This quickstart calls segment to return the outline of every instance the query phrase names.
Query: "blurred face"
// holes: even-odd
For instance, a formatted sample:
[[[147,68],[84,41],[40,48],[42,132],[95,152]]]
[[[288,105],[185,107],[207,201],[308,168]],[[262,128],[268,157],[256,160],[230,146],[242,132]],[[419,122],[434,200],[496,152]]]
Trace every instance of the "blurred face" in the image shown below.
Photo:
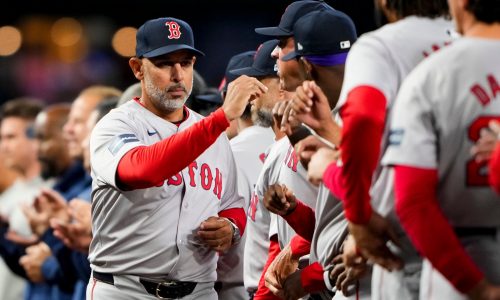
[[[94,110],[87,121],[87,135],[83,141],[81,146],[83,150],[83,161],[84,167],[89,173],[91,169],[90,160],[90,139],[91,133],[95,125],[96,125],[99,112],[95,110]]]
[[[37,156],[38,142],[32,137],[28,137],[28,132],[32,130],[31,126],[32,126],[31,122],[18,117],[8,117],[2,120],[0,130],[0,148],[3,154],[6,165],[10,168],[15,169],[23,173],[35,163],[37,162]]]
[[[163,114],[167,114],[181,109],[191,93],[193,85],[193,81],[194,63],[196,59],[189,51],[177,51],[173,53],[153,58],[143,58],[142,63],[144,78],[143,77],[145,91],[147,98],[142,101],[149,101],[156,110]]]
[[[281,38],[278,46],[272,54],[273,57],[277,58],[278,74],[282,82],[284,89],[293,93],[297,87],[301,84],[303,80],[300,75],[299,70],[299,66],[298,61],[294,59],[289,61],[282,61],[281,58],[294,50],[294,37]]]
[[[42,175],[45,179],[58,176],[71,164],[71,160],[68,148],[63,135],[61,128],[54,124],[52,119],[46,112],[42,112],[37,117],[35,124],[35,135],[40,145],[38,153],[38,159],[41,163]]]
[[[91,113],[97,104],[99,99],[94,96],[82,95],[75,100],[72,105],[71,108],[67,123],[63,126],[64,137],[68,145],[69,153],[73,159],[83,159],[83,150],[81,146],[83,141],[87,135],[87,121]]]
[[[268,77],[261,80],[260,81],[268,88],[268,92],[257,98],[251,102],[252,106],[252,119],[254,122],[256,124],[263,127],[271,127],[273,123],[273,119],[272,110],[274,106],[280,99],[280,79],[277,77]]]

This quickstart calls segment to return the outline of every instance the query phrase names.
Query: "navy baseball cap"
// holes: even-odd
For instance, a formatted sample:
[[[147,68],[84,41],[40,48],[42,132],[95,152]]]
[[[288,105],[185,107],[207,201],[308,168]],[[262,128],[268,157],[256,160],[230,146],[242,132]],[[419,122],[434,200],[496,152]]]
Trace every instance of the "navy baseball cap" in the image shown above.
[[[246,51],[232,56],[227,65],[225,72],[225,76],[221,85],[220,88],[221,91],[227,91],[228,84],[240,76],[229,72],[232,70],[251,66],[253,62],[256,51]]]
[[[277,76],[277,68],[276,59],[270,56],[271,54],[278,44],[278,40],[274,39],[265,42],[259,46],[253,60],[253,64],[248,67],[231,70],[230,73],[236,75],[245,75],[254,77],[261,76]]]
[[[297,1],[290,4],[285,10],[281,18],[279,25],[275,27],[270,27],[256,28],[255,32],[259,34],[278,37],[286,37],[294,35],[293,28],[294,25],[297,20],[310,12],[321,9],[329,9],[333,10],[333,8],[321,0],[304,0],[302,1]]]
[[[352,20],[344,13],[337,10],[330,10],[325,9],[312,12],[304,16],[297,21],[294,27],[294,36],[295,50],[282,57],[283,62],[302,56],[307,58],[311,58],[313,63],[316,61],[320,62],[324,65],[332,65],[345,63],[345,59],[349,50],[357,38],[356,29]]]
[[[179,19],[168,17],[164,18],[161,18],[149,20],[142,25],[138,30],[136,36],[136,56],[149,58],[158,56],[185,49],[191,51],[197,56],[204,56],[204,53],[194,48],[194,39],[192,30],[189,24]]]

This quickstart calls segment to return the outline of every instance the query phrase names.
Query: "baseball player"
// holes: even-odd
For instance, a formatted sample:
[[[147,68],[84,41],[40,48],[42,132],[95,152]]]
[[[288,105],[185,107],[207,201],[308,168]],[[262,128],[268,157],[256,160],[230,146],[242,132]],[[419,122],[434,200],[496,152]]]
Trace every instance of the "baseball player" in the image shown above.
[[[440,16],[446,15],[448,10],[445,1],[435,1],[431,2],[415,0],[403,3],[396,1],[386,1],[382,8],[390,21],[396,21],[370,33],[361,36],[348,55],[343,86],[338,105],[343,124],[341,150],[342,168],[325,155],[328,151],[322,151],[319,166],[324,166],[320,173],[325,184],[333,191],[343,190],[345,214],[349,222],[349,227],[363,255],[393,272],[386,271],[378,265],[374,266],[372,278],[372,299],[418,299],[418,290],[420,258],[397,224],[394,212],[392,192],[392,177],[389,171],[381,172],[379,160],[388,143],[387,137],[388,133],[386,122],[401,82],[410,71],[427,56],[448,44],[451,40],[449,35],[450,23]],[[405,261],[405,269],[401,271],[393,271],[402,267],[402,261],[386,247],[387,237],[401,240],[402,249],[394,249]],[[356,266],[353,261],[357,254],[344,251],[345,263],[350,267]],[[398,229],[398,238],[394,232],[393,226]]]
[[[88,299],[144,299],[167,298],[194,299],[218,299],[215,290],[217,252],[225,251],[237,242],[243,232],[246,220],[243,208],[243,200],[237,194],[236,170],[228,139],[223,133],[230,121],[240,116],[249,101],[265,93],[268,88],[254,78],[243,76],[231,83],[223,106],[205,119],[183,106],[191,90],[194,62],[203,53],[194,48],[193,33],[188,23],[175,18],[158,18],[145,22],[137,32],[136,56],[130,59],[129,64],[136,78],[141,81],[142,91],[141,97],[122,105],[105,116],[94,128],[90,141],[93,185],[92,220],[93,239],[90,246],[89,258],[93,272],[87,290]]]
[[[412,71],[402,84],[395,106],[390,128],[389,146],[382,163],[394,166],[395,178],[396,211],[406,232],[419,252],[428,259],[423,265],[420,299],[500,299],[500,242],[499,238],[500,218],[500,198],[488,187],[487,164],[477,162],[470,154],[471,147],[491,120],[500,120],[499,86],[500,78],[500,58],[490,54],[500,52],[500,8],[497,1],[486,0],[472,1],[451,0],[449,4],[457,30],[464,37],[426,60]]]
[[[349,49],[356,39],[356,35],[354,25],[348,16],[338,11],[324,10],[309,13],[298,20],[294,26],[295,50],[281,59],[286,60],[299,58],[301,62],[300,71],[305,74],[310,73],[310,77],[319,83],[321,87],[312,82],[306,81],[298,88],[292,104],[299,98],[308,97],[309,93],[314,93],[313,99],[317,101],[320,96],[325,105],[321,111],[326,121],[332,122],[329,107],[335,105],[339,95],[343,77],[343,65]],[[289,209],[280,213],[294,229],[297,229],[299,234],[312,242],[311,249],[310,265],[286,279],[284,289],[287,297],[292,298],[302,295],[306,292],[320,292],[327,289],[331,289],[330,274],[330,268],[335,256],[341,253],[341,246],[347,234],[347,223],[343,216],[341,204],[339,200],[332,197],[326,188],[320,187],[315,213],[302,204],[294,208],[293,212]],[[336,35],[329,33],[326,37],[324,31],[314,30],[321,27],[335,28]],[[368,281],[364,287],[365,297],[369,297],[370,290]],[[320,132],[339,131],[338,127],[333,129],[326,126]],[[331,299],[332,295],[324,292],[318,296],[327,299]],[[343,288],[347,295],[347,280]],[[354,293],[353,297],[360,298],[359,294]],[[302,145],[302,141],[297,144],[298,149]],[[320,89],[325,88],[326,96]],[[267,207],[268,201],[266,196],[265,201]],[[333,286],[337,279],[333,279]],[[338,278],[344,278],[342,274]]]
[[[298,72],[299,64],[297,60],[286,61],[282,61],[281,57],[294,50],[293,27],[295,23],[299,18],[312,11],[323,9],[333,9],[322,1],[297,1],[289,5],[282,16],[279,25],[275,27],[259,28],[255,29],[257,33],[270,36],[278,37],[280,41],[277,50],[272,55],[278,59],[278,66],[281,84],[283,89],[287,91],[293,92],[296,88],[305,78]],[[318,189],[307,182],[305,169],[300,163],[292,145],[288,141],[288,147],[282,150],[285,154],[279,177],[279,183],[285,183],[289,186],[293,186],[301,199],[307,199],[309,206],[314,207]],[[291,227],[283,219],[278,219],[278,238],[281,250],[291,241],[292,237],[295,233]],[[278,282],[285,278],[289,273],[288,271],[275,276],[276,272],[272,271],[268,271],[266,275],[266,285],[276,293],[280,293],[281,286]],[[289,256],[283,255],[279,258],[289,258]],[[293,262],[281,262],[279,264],[285,264]],[[273,262],[273,268],[277,265]],[[285,268],[288,270],[293,271],[293,269]]]
[[[256,299],[269,299],[267,295],[269,291],[262,289],[257,292],[259,282],[268,252],[270,242],[269,239],[274,234],[270,234],[270,216],[266,209],[262,210],[259,203],[259,195],[263,195],[264,189],[267,185],[265,182],[269,180],[274,181],[278,173],[274,171],[279,156],[275,153],[276,146],[282,142],[277,142],[268,148],[265,155],[259,155],[259,160],[263,160],[264,163],[252,188],[253,194],[249,204],[247,216],[248,215],[246,240],[244,252],[244,278],[245,286],[249,293]],[[259,131],[262,132],[262,128],[269,130],[274,130],[272,135],[274,139],[279,140],[279,136],[275,136],[274,132],[280,132],[277,128],[271,128],[273,125],[273,119],[270,110],[273,106],[280,98],[279,79],[277,72],[276,60],[270,56],[277,44],[277,40],[271,40],[260,45],[255,55],[252,65],[248,67],[235,69],[229,72],[234,76],[246,75],[254,77],[268,87],[268,93],[252,101],[251,117],[254,124],[260,127]],[[240,148],[238,140],[246,137],[245,130],[234,139],[237,143],[235,147]],[[253,141],[252,148],[260,142]],[[252,161],[255,169],[255,157]],[[249,187],[244,187],[243,191]]]
[[[266,150],[274,141],[274,134],[272,129],[256,125],[252,122],[252,118],[249,104],[241,117],[237,119],[238,125],[238,133],[230,142],[231,147],[237,167],[238,177],[238,193],[245,201],[244,208],[247,213],[254,187],[263,165]],[[218,274],[218,282],[221,282],[221,288],[218,292],[219,300],[226,299],[231,300],[244,299],[248,299],[248,294],[244,285],[244,251],[247,234],[244,234],[240,243],[219,257],[217,270]],[[277,41],[271,41],[270,45],[265,43],[259,47],[258,54],[254,51],[249,51],[233,56],[230,61],[227,68],[231,72],[237,64],[238,69],[245,68],[249,68],[255,72],[248,72],[244,75],[255,77],[268,87],[267,79],[260,79],[264,77],[277,77],[275,65],[276,65],[275,59],[271,59],[269,52],[276,46]],[[277,89],[271,88],[271,92],[266,93],[265,97],[277,97],[274,92]],[[234,76],[239,75],[237,71]],[[254,69],[251,65],[255,65]]]

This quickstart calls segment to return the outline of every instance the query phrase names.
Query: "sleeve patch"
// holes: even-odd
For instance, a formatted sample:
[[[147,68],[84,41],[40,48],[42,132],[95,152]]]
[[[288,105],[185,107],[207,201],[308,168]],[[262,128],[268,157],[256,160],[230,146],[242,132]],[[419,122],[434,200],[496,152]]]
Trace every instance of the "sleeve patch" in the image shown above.
[[[110,141],[108,147],[108,149],[114,156],[125,144],[133,142],[137,142],[140,140],[133,134],[122,134],[117,136]]]
[[[397,146],[401,144],[404,134],[404,129],[391,129],[389,133],[389,145],[393,145]]]

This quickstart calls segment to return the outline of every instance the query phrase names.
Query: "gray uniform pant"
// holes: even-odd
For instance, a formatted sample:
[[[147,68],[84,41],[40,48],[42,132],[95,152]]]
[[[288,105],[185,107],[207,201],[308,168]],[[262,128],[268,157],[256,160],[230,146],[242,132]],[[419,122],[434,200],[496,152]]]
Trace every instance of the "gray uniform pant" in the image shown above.
[[[497,229],[497,236],[482,235],[459,238],[466,251],[479,268],[485,275],[486,279],[491,283],[499,285],[500,281],[500,229]],[[421,290],[420,299],[431,300],[441,299],[454,300],[463,300],[468,299],[466,295],[462,294],[452,286],[446,278],[434,268],[429,261],[424,260],[422,272],[422,276],[420,286]]]
[[[399,235],[399,241],[402,248],[399,248],[390,243],[389,245],[392,251],[404,260],[404,266],[402,270],[394,271],[390,272],[378,265],[373,265],[372,280],[372,300],[398,300],[400,299],[415,300],[419,299],[419,288],[421,276],[422,264],[422,259],[415,250],[410,241],[406,235]]]
[[[107,300],[111,299],[116,300],[130,300],[135,299],[139,300],[146,299],[157,299],[156,297],[148,293],[140,282],[138,276],[126,275],[122,275],[118,276],[114,276],[114,284],[111,284],[99,281],[91,277],[87,286],[86,300]],[[184,300],[197,300],[195,299],[217,300],[217,295],[213,287],[215,283],[211,282],[206,283],[198,283],[193,293],[182,298]]]

